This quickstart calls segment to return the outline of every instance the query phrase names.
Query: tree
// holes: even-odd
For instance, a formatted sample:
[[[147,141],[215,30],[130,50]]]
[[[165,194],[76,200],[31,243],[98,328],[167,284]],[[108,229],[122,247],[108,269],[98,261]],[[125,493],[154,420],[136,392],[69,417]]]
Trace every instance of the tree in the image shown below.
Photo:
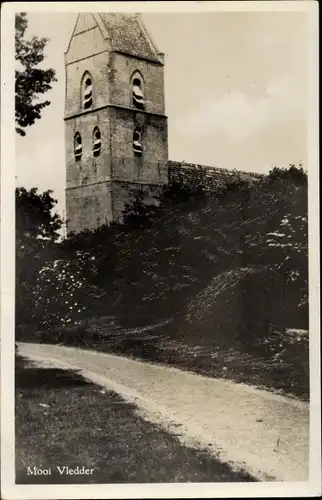
[[[279,181],[283,180],[292,182],[293,184],[302,185],[307,185],[307,172],[303,168],[302,163],[298,167],[294,164],[290,164],[289,168],[285,168],[275,167],[270,170],[268,178],[271,181]]]
[[[53,259],[56,254],[56,243],[59,237],[59,230],[63,223],[60,217],[57,213],[52,213],[57,202],[51,195],[52,192],[49,190],[39,194],[37,188],[33,188],[28,191],[24,188],[16,188],[16,303],[17,323],[28,323],[33,307],[33,295],[37,282],[37,278],[40,270],[48,259]]]
[[[45,70],[37,66],[44,60],[44,52],[48,39],[44,38],[38,38],[34,36],[29,40],[25,40],[25,32],[28,26],[28,22],[26,13],[20,13],[16,15],[15,24],[15,58],[18,63],[18,68],[15,72],[15,110],[16,132],[22,136],[26,136],[25,128],[35,123],[35,120],[41,118],[41,111],[51,103],[47,100],[35,103],[39,98],[39,94],[43,94],[52,88],[51,83],[56,81],[54,69]]]
[[[33,188],[29,190],[22,188],[16,188],[16,236],[18,241],[25,241],[37,242],[38,246],[43,242],[55,242],[59,237],[59,231],[62,226],[63,222],[57,213],[52,213],[57,201],[52,196],[52,191],[48,190],[40,194],[37,188]]]

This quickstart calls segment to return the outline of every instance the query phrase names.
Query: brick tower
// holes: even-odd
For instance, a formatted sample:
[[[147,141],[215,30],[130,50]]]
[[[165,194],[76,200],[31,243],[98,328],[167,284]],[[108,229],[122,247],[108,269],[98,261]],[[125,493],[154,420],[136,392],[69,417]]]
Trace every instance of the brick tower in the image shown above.
[[[124,208],[131,202],[138,191],[142,192],[146,203],[154,203],[156,195],[161,186],[168,183],[168,137],[164,98],[164,57],[159,52],[143,24],[139,15],[112,13],[80,13],[78,17],[65,56],[66,89],[65,99],[66,181],[66,204],[68,233],[91,229],[112,221],[122,221]]]

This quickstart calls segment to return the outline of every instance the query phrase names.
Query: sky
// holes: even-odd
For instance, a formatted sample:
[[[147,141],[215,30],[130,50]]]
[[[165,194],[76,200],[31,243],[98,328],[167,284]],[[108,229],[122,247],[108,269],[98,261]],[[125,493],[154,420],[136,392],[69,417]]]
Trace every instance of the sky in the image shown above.
[[[169,133],[169,159],[256,172],[266,172],[274,165],[283,166],[302,163],[307,169],[308,29],[308,14],[304,12],[233,12],[154,14],[145,12],[143,19],[159,50],[165,53],[165,99]],[[27,129],[25,137],[16,136],[16,185],[28,188],[36,186],[41,190],[52,189],[59,203],[58,210],[62,215],[65,209],[64,94],[64,55],[77,17],[77,13],[29,12],[26,36],[49,37],[45,52],[44,68],[55,68],[57,81],[46,95],[51,102],[35,125]]]

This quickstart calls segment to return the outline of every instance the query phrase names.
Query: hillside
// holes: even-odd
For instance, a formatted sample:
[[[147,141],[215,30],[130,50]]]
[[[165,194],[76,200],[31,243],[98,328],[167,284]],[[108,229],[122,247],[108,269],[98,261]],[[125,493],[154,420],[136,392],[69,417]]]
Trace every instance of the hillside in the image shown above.
[[[292,168],[288,171],[275,170],[267,177],[252,184],[242,179],[236,179],[212,192],[206,192],[199,188],[188,188],[174,183],[161,194],[159,206],[146,207],[139,196],[134,205],[127,207],[124,225],[113,225],[72,237],[53,248],[43,261],[33,292],[33,307],[29,315],[28,327],[24,328],[21,320],[17,335],[20,340],[33,339],[37,330],[39,338],[54,341],[58,337],[68,343],[86,342],[87,335],[91,344],[96,343],[86,326],[100,318],[115,318],[121,329],[128,331],[162,323],[162,332],[152,333],[160,339],[166,337],[191,346],[203,346],[207,348],[236,349],[241,352],[268,358],[277,354],[289,329],[308,330],[307,277],[307,180],[301,169]],[[129,340],[119,349],[137,354],[137,350]],[[140,334],[136,334],[134,343],[143,349]],[[298,361],[292,346],[293,364],[306,362]],[[98,332],[95,338],[98,346],[102,337]],[[152,341],[151,356],[156,356]],[[109,342],[109,349],[113,350],[113,343]]]

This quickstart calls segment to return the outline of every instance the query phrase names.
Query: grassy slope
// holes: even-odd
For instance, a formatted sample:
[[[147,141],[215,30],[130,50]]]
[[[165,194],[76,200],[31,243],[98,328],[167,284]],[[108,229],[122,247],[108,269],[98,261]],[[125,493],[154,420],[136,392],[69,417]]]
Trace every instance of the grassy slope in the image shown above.
[[[253,481],[247,474],[233,472],[230,468],[204,453],[183,447],[175,436],[169,435],[156,426],[145,421],[135,413],[135,406],[124,402],[117,394],[106,391],[86,381],[77,374],[49,368],[38,368],[34,366],[17,363],[16,372],[16,482],[20,484],[91,483],[190,482],[220,482]],[[78,465],[96,469],[92,476],[61,476],[53,470],[57,465],[74,467]],[[26,466],[52,467],[52,476],[26,476]]]
[[[308,336],[287,335],[287,328],[307,328],[307,314],[300,315],[298,304],[305,285],[307,258],[306,222],[299,223],[306,215],[306,184],[278,183],[259,184],[250,189],[231,189],[221,196],[206,197],[178,195],[178,204],[173,193],[154,218],[142,218],[119,228],[111,227],[91,235],[81,235],[76,247],[65,252],[73,269],[66,268],[64,286],[56,280],[58,271],[54,269],[43,280],[46,285],[40,294],[46,304],[43,311],[38,303],[36,309],[42,321],[38,336],[34,334],[36,328],[29,324],[19,339],[77,346],[128,355],[185,368],[211,376],[223,377],[285,391],[307,400],[309,392]],[[232,283],[239,271],[247,268],[258,269],[278,266],[279,281],[266,283],[259,273],[247,282],[247,275],[237,284]],[[176,322],[152,331],[128,330],[134,326],[151,324],[166,318],[174,318]],[[85,284],[69,295],[69,288],[78,272],[86,274]],[[85,265],[75,252],[78,247],[89,252],[91,265]],[[299,269],[301,280],[289,283],[288,272]],[[272,243],[272,235],[277,231],[285,233],[283,238],[277,237],[278,244]],[[111,324],[110,315],[115,315],[120,325]],[[289,227],[281,224],[283,217],[289,220]],[[77,312],[80,303],[84,309],[84,316]]]
[[[161,363],[196,372],[206,376],[226,378],[263,387],[298,397],[307,401],[309,397],[309,357],[307,332],[290,332],[289,334],[277,332],[266,337],[261,345],[257,346],[252,354],[246,352],[232,344],[221,345],[210,335],[193,335],[176,331],[172,322],[154,327],[138,328],[125,328],[114,317],[101,317],[88,320],[75,327],[61,329],[60,344],[72,346],[135,357],[143,360]],[[33,341],[56,343],[56,336],[48,334],[45,337],[41,334]]]

